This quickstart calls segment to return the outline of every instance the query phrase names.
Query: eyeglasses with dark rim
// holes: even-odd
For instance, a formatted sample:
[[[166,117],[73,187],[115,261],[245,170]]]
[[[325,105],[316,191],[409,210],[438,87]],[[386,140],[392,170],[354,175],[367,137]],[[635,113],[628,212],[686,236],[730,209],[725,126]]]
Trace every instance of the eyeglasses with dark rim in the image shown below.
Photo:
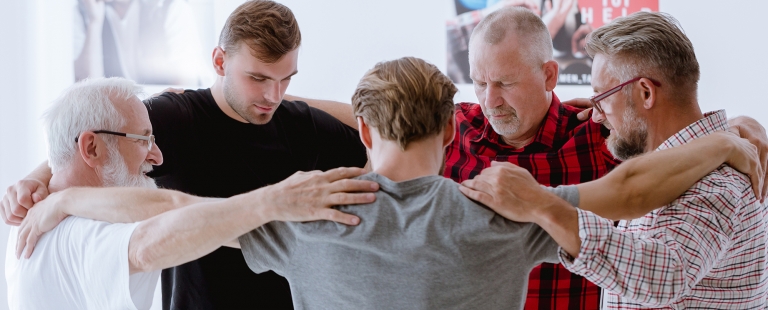
[[[101,134],[107,134],[119,136],[147,141],[148,147],[148,151],[151,151],[153,146],[155,143],[155,139],[154,135],[145,136],[133,134],[103,130],[97,130],[92,133]],[[75,141],[77,144],[79,137],[75,137]]]
[[[604,92],[589,98],[591,102],[598,112],[604,115],[604,111],[601,106],[599,102],[621,90],[625,86],[635,82],[643,78],[644,77],[636,77],[632,79],[618,85]],[[653,79],[647,78],[649,80],[657,87],[661,87],[661,83]]]

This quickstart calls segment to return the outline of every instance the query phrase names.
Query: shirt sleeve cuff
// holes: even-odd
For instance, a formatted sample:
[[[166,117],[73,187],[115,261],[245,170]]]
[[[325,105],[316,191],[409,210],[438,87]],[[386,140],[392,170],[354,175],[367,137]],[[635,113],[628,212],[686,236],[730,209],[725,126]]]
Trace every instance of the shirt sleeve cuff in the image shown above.
[[[574,258],[561,248],[558,251],[561,264],[571,272],[583,275],[590,270],[590,264],[595,261],[594,257],[599,255],[604,244],[609,238],[613,228],[613,221],[602,218],[589,211],[577,209],[579,225],[579,237],[581,240],[581,245],[578,257]]]

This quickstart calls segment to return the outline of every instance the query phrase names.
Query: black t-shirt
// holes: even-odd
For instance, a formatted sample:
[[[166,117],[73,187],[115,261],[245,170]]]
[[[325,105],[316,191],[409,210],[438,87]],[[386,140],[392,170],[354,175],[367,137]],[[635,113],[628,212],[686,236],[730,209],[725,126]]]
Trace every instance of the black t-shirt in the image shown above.
[[[366,161],[365,149],[356,131],[324,112],[310,107],[304,102],[283,101],[268,124],[260,125],[239,122],[225,115],[216,104],[209,89],[189,90],[182,94],[167,93],[146,102],[157,145],[163,153],[164,162],[150,174],[162,188],[167,188],[205,197],[229,197],[282,181],[297,171],[326,170],[338,167],[353,166],[362,167]],[[163,270],[162,277],[163,309],[292,309],[292,304],[289,285],[285,279],[272,272],[255,274],[246,266],[241,250],[223,247],[199,259],[179,266]]]

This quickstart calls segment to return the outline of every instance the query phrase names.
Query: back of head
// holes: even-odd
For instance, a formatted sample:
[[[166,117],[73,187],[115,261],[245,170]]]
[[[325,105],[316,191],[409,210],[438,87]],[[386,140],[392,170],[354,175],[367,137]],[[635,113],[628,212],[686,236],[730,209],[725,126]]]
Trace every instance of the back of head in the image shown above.
[[[591,33],[587,41],[586,50],[593,59],[598,53],[608,58],[608,70],[622,82],[637,77],[643,77],[656,79],[664,85],[669,85],[669,93],[678,96],[696,96],[697,86],[700,75],[699,66],[692,44],[683,31],[677,20],[669,14],[656,12],[637,12],[625,17],[618,18]]]
[[[477,40],[481,40],[485,43],[495,45],[509,39],[512,34],[516,35],[518,40],[517,46],[520,53],[526,57],[526,63],[537,67],[546,62],[553,59],[553,46],[551,37],[548,29],[540,17],[528,9],[521,7],[507,7],[495,11],[486,16],[474,29],[470,38],[470,45]]]
[[[139,94],[141,90],[133,81],[121,78],[95,78],[80,81],[69,87],[55,100],[50,108],[44,114],[45,127],[48,141],[48,155],[49,163],[54,173],[69,166],[75,159],[78,153],[75,138],[85,131],[104,130],[118,131],[126,125],[126,120],[120,113],[116,106]],[[116,138],[110,135],[106,135],[102,138],[109,143],[116,143]]]
[[[253,56],[265,63],[275,63],[284,55],[297,48],[301,42],[301,35],[298,24],[291,10],[282,4],[267,0],[251,0],[244,3],[234,10],[225,23],[219,38],[219,46],[228,52],[235,53],[240,42],[245,42],[250,48]]]
[[[405,57],[396,60],[381,62],[366,73],[359,83],[352,98],[354,114],[363,118],[367,124],[377,130],[384,140],[396,141],[404,151],[409,143],[428,137],[439,134],[454,116],[454,107],[453,98],[457,89],[448,77],[441,73],[437,67],[421,59],[410,57]]]

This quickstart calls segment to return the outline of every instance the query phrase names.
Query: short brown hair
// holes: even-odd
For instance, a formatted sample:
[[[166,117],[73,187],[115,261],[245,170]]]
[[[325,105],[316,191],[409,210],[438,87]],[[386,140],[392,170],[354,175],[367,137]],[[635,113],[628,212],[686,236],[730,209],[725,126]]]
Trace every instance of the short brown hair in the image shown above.
[[[591,33],[587,41],[586,49],[590,56],[594,58],[596,54],[602,54],[609,59],[608,70],[618,78],[624,81],[638,76],[658,79],[661,83],[669,85],[675,95],[682,96],[695,96],[697,86],[700,76],[699,65],[692,44],[683,31],[677,20],[669,14],[656,12],[637,12],[628,16],[619,18],[597,29]]]
[[[397,142],[403,151],[409,143],[438,134],[454,116],[454,107],[453,98],[457,89],[448,77],[441,73],[437,67],[421,59],[413,57],[405,57],[396,60],[381,62],[366,73],[359,83],[352,98],[352,104],[355,115],[362,117],[369,126],[376,128],[383,139]]]
[[[236,52],[239,43],[244,41],[250,48],[253,56],[266,63],[275,63],[283,56],[298,47],[301,42],[301,33],[295,17],[289,8],[273,1],[257,0],[252,0],[244,3],[234,10],[225,23],[219,38],[219,46],[228,52]]]

